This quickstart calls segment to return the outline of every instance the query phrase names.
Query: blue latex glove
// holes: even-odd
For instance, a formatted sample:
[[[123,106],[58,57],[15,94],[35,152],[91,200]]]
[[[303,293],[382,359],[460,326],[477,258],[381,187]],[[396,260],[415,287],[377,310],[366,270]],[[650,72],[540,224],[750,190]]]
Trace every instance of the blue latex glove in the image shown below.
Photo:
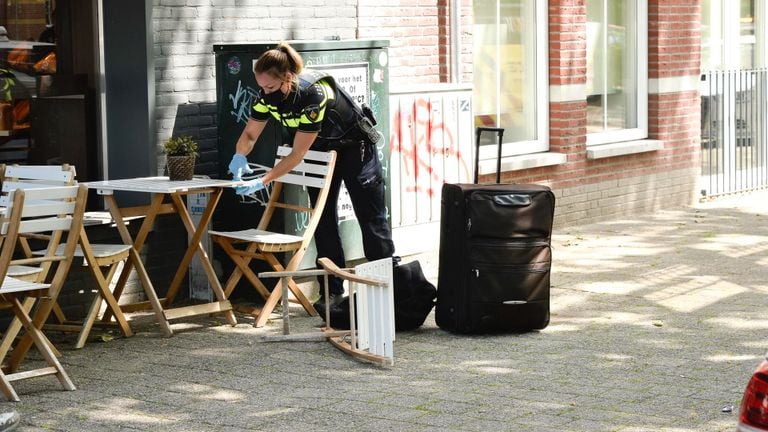
[[[235,153],[228,167],[229,172],[233,174],[233,179],[238,181],[242,179],[242,175],[252,174],[253,170],[249,167],[248,162],[245,156],[237,153]]]
[[[244,185],[235,187],[235,193],[243,196],[252,194],[265,188],[264,184],[263,184],[262,180],[257,178],[246,182]]]

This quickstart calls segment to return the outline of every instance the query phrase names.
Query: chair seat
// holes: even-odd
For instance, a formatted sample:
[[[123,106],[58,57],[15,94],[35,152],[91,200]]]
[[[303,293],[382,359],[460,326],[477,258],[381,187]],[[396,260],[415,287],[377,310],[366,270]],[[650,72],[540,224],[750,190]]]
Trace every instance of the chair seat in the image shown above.
[[[29,276],[34,275],[39,273],[43,270],[41,267],[29,266],[17,265],[13,265],[9,267],[7,275],[13,277],[20,278],[18,277]]]
[[[50,286],[50,284],[43,284],[31,282],[24,281],[10,277],[6,276],[3,280],[2,285],[0,288],[0,294],[10,293],[31,291],[48,289]]]
[[[212,235],[234,239],[247,242],[253,242],[269,244],[279,244],[286,245],[294,243],[300,243],[303,241],[303,237],[281,233],[277,233],[263,230],[253,229],[246,229],[248,230],[234,231],[209,231],[209,234]]]
[[[121,254],[129,250],[131,246],[120,244],[92,244],[91,247],[93,254],[96,258],[106,258]],[[80,245],[78,245],[75,252],[75,256],[82,258],[84,255]],[[65,245],[59,245],[56,251],[56,255],[62,255],[64,250]],[[46,251],[44,250],[33,251],[33,255],[44,256]]]

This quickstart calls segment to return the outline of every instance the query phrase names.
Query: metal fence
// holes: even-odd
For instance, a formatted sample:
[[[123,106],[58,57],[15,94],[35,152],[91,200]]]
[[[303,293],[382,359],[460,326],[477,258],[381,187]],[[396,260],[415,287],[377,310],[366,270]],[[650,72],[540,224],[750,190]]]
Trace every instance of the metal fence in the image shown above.
[[[702,75],[701,86],[701,141],[702,151],[701,192],[703,196],[713,196],[759,189],[768,187],[768,106],[768,70],[764,69],[755,70],[709,71]]]

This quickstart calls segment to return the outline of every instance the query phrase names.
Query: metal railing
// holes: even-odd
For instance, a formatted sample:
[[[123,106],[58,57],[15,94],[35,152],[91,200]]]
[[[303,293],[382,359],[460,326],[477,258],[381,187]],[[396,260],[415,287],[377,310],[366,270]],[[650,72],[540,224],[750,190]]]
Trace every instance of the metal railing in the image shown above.
[[[748,70],[710,71],[702,74],[701,85],[701,194],[706,197],[759,189],[768,187],[768,106],[768,70],[764,69]]]

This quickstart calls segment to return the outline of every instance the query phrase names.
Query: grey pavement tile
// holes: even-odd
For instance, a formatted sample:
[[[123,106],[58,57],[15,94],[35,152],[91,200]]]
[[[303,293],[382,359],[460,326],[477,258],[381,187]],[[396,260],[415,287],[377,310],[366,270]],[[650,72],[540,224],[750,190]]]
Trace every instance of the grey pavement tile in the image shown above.
[[[424,409],[424,414],[411,420],[414,424],[422,426],[437,427],[447,428],[456,427],[466,421],[466,417],[458,414],[431,411],[427,409]]]
[[[28,415],[22,414],[21,419],[23,425],[50,431],[115,431],[138,430],[157,430],[173,422],[172,420],[157,419],[145,417],[128,418],[117,415],[107,418],[101,415],[93,415],[88,412],[71,411],[67,413],[55,413],[51,412]]]
[[[268,430],[278,429],[283,430],[292,430],[290,429],[284,429],[289,426],[296,427],[304,425],[305,429],[292,429],[295,430],[332,430],[344,425],[343,429],[350,430],[364,430],[365,425],[372,420],[364,415],[359,415],[346,409],[343,405],[336,405],[324,409],[302,410],[290,413],[281,413],[264,419],[263,425]]]
[[[292,407],[278,403],[260,404],[238,403],[229,403],[213,404],[208,403],[204,404],[197,404],[189,407],[185,410],[186,416],[185,422],[192,424],[202,424],[211,428],[222,427],[248,429],[253,428],[270,429],[265,425],[273,423],[277,419],[295,419],[303,412],[308,410],[302,407]]]
[[[160,432],[219,432],[252,431],[256,431],[261,429],[251,428],[245,429],[241,427],[235,427],[216,425],[194,422],[178,422],[176,423],[164,425],[155,429],[144,429]]]
[[[412,422],[406,422],[388,419],[372,418],[367,422],[358,430],[365,431],[381,431],[404,432],[419,431],[417,432],[438,431],[432,427],[428,426],[422,427]]]
[[[557,415],[551,411],[545,410],[534,412],[530,412],[525,415],[515,417],[509,420],[512,423],[522,425],[538,427],[545,426],[557,431],[559,427],[573,421],[573,418],[565,415]],[[523,431],[528,429],[519,429]]]
[[[46,429],[36,426],[29,424],[25,424],[23,420],[22,420],[17,428],[15,432],[50,432],[53,430],[51,429]]]
[[[489,431],[512,431],[508,422],[502,421],[473,418],[465,418],[461,422],[452,426],[455,430],[484,432]]]

